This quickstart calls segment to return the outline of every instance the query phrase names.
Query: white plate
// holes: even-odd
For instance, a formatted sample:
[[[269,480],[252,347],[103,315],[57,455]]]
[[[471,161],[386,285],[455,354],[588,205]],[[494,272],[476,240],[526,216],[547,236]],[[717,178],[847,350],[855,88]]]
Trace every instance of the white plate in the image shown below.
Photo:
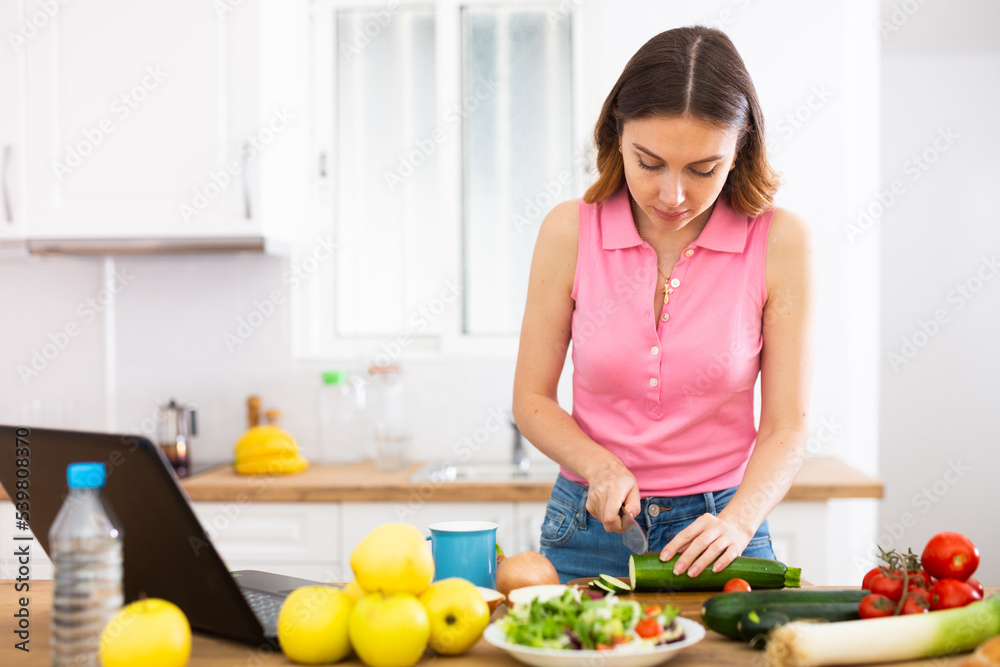
[[[588,664],[595,664],[604,667],[649,667],[663,663],[675,656],[677,652],[695,644],[704,638],[705,630],[701,624],[679,616],[676,620],[684,628],[685,640],[658,646],[630,650],[627,646],[604,651],[561,649],[534,648],[508,642],[502,629],[495,623],[487,627],[482,636],[490,643],[506,651],[513,657],[524,664],[540,667],[563,667],[582,664],[591,660]]]

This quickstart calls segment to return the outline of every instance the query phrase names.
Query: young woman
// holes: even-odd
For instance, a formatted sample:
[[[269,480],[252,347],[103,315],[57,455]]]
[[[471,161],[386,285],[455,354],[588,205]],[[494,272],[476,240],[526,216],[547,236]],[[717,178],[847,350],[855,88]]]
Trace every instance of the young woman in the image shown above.
[[[621,542],[622,509],[638,521],[663,561],[681,553],[674,571],[694,576],[710,567],[718,572],[740,555],[773,558],[766,517],[787,491],[801,462],[806,433],[811,367],[811,255],[808,228],[797,215],[772,206],[778,178],[767,162],[762,112],[750,77],[732,42],[720,30],[694,27],[669,30],[651,39],[632,57],[605,101],[595,129],[599,177],[580,201],[563,202],[548,214],[541,226],[533,257],[514,385],[514,418],[527,439],[561,466],[542,525],[541,550],[555,565],[563,581],[602,573],[626,575],[629,553]],[[570,341],[573,345],[573,409],[570,415],[557,404],[556,389]],[[754,384],[760,374],[760,427],[754,427]]]

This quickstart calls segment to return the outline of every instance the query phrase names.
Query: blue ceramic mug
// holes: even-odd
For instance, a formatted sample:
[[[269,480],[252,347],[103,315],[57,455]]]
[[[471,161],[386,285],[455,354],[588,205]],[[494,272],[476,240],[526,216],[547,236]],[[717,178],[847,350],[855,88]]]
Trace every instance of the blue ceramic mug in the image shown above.
[[[495,589],[496,553],[496,531],[499,524],[483,521],[448,521],[429,525],[432,551],[435,568],[435,581],[451,577],[458,577],[466,579],[478,586]]]

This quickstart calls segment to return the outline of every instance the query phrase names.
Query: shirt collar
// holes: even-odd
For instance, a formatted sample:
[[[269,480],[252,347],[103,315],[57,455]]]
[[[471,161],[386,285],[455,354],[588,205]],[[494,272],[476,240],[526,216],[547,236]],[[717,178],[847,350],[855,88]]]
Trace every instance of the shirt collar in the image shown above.
[[[740,253],[744,251],[746,245],[749,228],[749,217],[733,210],[724,197],[720,196],[717,200],[709,220],[694,244],[711,250],[725,252]]]
[[[744,250],[748,233],[748,217],[735,212],[721,195],[717,200],[709,220],[694,244],[707,249],[725,252],[740,252]],[[639,246],[642,242],[633,222],[627,188],[623,187],[603,203],[601,212],[602,244],[603,249],[611,250]]]

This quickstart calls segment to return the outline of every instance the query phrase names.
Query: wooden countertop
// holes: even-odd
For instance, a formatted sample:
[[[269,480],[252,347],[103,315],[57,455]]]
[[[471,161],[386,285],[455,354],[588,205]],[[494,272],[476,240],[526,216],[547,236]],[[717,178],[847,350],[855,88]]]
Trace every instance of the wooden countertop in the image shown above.
[[[12,580],[0,582],[0,633],[3,638],[0,648],[0,664],[6,665],[46,667],[51,664],[49,652],[49,632],[52,598],[52,581],[30,581],[30,653],[25,653],[14,648],[16,636],[12,634],[13,614],[17,611],[18,599],[24,593],[15,593]],[[704,640],[680,652],[669,664],[678,667],[710,666],[717,667],[744,665],[758,667],[763,665],[763,655],[738,641],[727,639],[709,630]],[[281,653],[264,654],[240,644],[195,633],[189,666],[194,667],[232,667],[236,665],[292,665]],[[442,658],[427,656],[418,664],[444,667],[467,667],[483,665],[514,667],[520,664],[501,650],[481,640],[464,656]],[[670,594],[644,593],[633,596],[642,603],[672,604],[679,607],[683,616],[698,621],[702,604],[712,593],[692,593]],[[954,656],[920,661],[892,663],[893,667],[948,667],[958,663],[963,656]],[[362,664],[352,656],[338,665],[357,666]],[[1000,591],[998,587],[987,587],[988,595]]]
[[[368,501],[396,502],[417,499],[427,502],[462,501],[479,501],[489,502],[522,501],[546,502],[554,480],[518,480],[463,482],[409,482],[410,476],[421,467],[422,463],[413,463],[405,470],[395,473],[379,473],[371,463],[358,463],[341,466],[314,465],[301,474],[285,476],[243,477],[228,467],[209,471],[183,483],[193,501],[234,501],[242,498],[271,502],[306,501],[312,502],[339,501],[361,502]],[[811,501],[824,501],[831,498],[882,498],[884,486],[880,480],[868,476],[833,458],[807,459],[784,500]]]
[[[184,486],[193,501],[234,501],[241,497],[250,500],[265,502],[331,502],[338,501],[361,502],[404,502],[414,500],[429,502],[455,502],[484,501],[488,502],[533,501],[543,502],[548,499],[554,480],[526,479],[468,482],[424,481],[413,483],[409,478],[423,466],[422,462],[411,463],[406,469],[391,473],[380,473],[372,462],[338,465],[312,465],[302,473],[284,476],[260,476],[248,477],[236,474],[230,466],[207,472],[184,482]]]
[[[336,466],[314,465],[300,474],[247,476],[237,475],[231,467],[225,466],[182,480],[183,484],[192,501],[237,502],[253,501],[266,502],[395,502],[417,500],[424,502],[509,502],[513,501],[546,502],[554,480],[514,480],[467,482],[410,482],[411,475],[421,468],[422,463],[412,463],[404,470],[393,473],[379,473],[371,462]],[[823,501],[833,498],[883,498],[883,483],[852,468],[840,460],[832,458],[815,458],[806,460],[784,501]],[[0,488],[0,500],[7,500],[6,496]]]

